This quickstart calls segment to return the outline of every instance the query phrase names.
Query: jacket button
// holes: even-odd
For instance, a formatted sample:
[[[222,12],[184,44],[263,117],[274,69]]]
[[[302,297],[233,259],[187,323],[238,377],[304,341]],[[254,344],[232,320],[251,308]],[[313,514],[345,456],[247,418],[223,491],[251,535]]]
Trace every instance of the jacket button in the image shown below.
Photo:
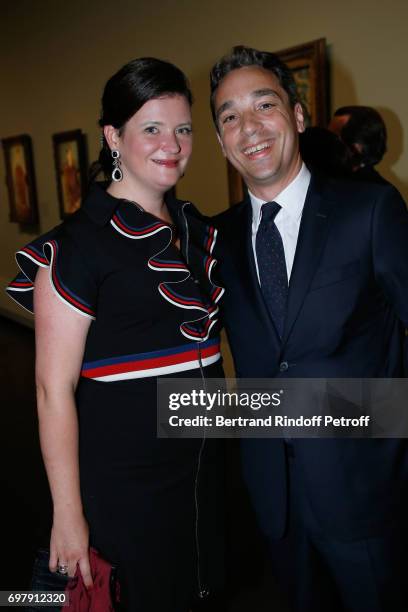
[[[281,362],[279,368],[280,372],[284,372],[288,370],[289,369],[289,365],[288,362],[284,361],[285,362]]]

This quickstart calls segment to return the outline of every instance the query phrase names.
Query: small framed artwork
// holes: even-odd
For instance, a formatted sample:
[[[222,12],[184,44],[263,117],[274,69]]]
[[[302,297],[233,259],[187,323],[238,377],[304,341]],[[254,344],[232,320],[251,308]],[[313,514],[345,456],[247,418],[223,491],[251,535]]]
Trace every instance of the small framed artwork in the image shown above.
[[[326,44],[325,37],[316,40],[279,51],[275,52],[279,57],[292,71],[297,87],[299,98],[305,112],[306,126],[318,126],[323,127],[327,126],[329,101],[328,90]],[[228,161],[227,163],[228,183],[230,206],[243,200],[246,188],[239,174]]]
[[[276,52],[279,57],[292,71],[297,87],[299,97],[303,107],[306,112],[306,126],[313,126],[326,127],[328,119],[328,83],[327,74],[326,41],[325,37],[316,40]]]
[[[61,218],[65,218],[73,213],[80,208],[86,184],[87,166],[87,160],[85,136],[80,129],[76,130],[58,133],[53,135],[53,142],[56,176],[60,213]]]
[[[37,199],[35,177],[31,137],[26,134],[8,138],[2,140],[5,159],[6,177],[6,182],[8,190],[10,207],[10,213],[9,217],[11,222],[29,225],[35,225],[38,221],[38,216]]]

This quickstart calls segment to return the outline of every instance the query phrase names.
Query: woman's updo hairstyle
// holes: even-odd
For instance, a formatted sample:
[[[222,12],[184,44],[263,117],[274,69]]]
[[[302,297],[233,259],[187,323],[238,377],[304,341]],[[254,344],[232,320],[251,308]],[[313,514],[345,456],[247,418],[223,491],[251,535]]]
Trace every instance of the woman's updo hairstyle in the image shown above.
[[[108,80],[103,91],[101,116],[99,122],[101,129],[106,125],[112,125],[121,132],[127,122],[147,101],[164,96],[182,95],[186,98],[190,106],[192,105],[192,96],[187,79],[183,72],[174,65],[168,62],[154,58],[139,58],[131,61],[125,65]],[[102,170],[106,178],[110,178],[112,170],[112,159],[111,152],[102,132],[102,146],[99,156],[98,161],[93,164],[90,171],[90,181],[94,180]]]

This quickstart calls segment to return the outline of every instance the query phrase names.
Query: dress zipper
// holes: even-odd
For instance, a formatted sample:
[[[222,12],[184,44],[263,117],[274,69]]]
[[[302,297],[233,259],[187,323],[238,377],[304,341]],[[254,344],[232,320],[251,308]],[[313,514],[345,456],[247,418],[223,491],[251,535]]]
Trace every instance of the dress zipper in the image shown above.
[[[198,457],[198,461],[195,485],[195,501],[196,519],[195,532],[197,556],[197,566],[198,592],[199,598],[203,599],[209,595],[209,590],[204,587],[201,580],[200,561],[199,529],[199,515],[198,492],[198,480],[201,463],[201,459],[206,441],[206,430],[204,426],[203,438],[201,443]],[[206,380],[204,374],[202,360],[200,341],[197,341],[198,358],[200,371],[201,376],[205,393],[205,397],[207,397],[207,391]]]
[[[201,600],[208,596],[209,592],[203,585],[201,580],[200,557],[199,517],[199,501],[198,497],[199,477],[201,466],[202,454],[205,446],[206,438],[204,428],[204,435],[200,447],[197,460],[197,468],[195,477],[194,490],[195,518],[195,539],[197,558],[197,575],[198,595]],[[182,206],[182,214],[185,231],[185,244],[184,255],[187,266],[189,263],[189,229],[184,210],[189,203],[190,202],[184,202]],[[201,377],[203,382],[204,389],[206,392],[206,383],[203,368],[200,341],[197,341],[198,358]],[[190,269],[190,273],[193,278],[194,282],[197,282],[192,274]]]

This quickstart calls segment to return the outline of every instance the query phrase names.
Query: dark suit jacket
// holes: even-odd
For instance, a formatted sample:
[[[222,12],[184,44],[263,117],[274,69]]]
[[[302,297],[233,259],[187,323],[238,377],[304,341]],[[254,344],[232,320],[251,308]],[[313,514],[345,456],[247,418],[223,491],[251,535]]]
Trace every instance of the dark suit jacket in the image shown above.
[[[404,325],[408,327],[408,214],[401,196],[393,187],[336,181],[312,176],[302,217],[294,264],[290,280],[286,325],[282,342],[278,337],[264,304],[255,269],[251,240],[252,211],[249,199],[217,216],[214,221],[219,230],[216,254],[221,283],[226,289],[223,304],[224,321],[235,364],[237,377],[335,377],[399,377],[403,375],[404,347]],[[303,470],[307,493],[318,518],[327,532],[344,539],[369,537],[396,523],[399,514],[405,512],[408,483],[408,451],[406,440],[295,439],[295,451]],[[284,445],[281,440],[264,439],[252,440],[241,441],[244,476],[262,529],[270,537],[281,537],[285,531],[287,510],[287,484]]]
[[[373,183],[385,185],[390,185],[391,183],[382,177],[376,169],[372,166],[364,166],[351,173],[351,180],[356,181],[362,181],[368,183]]]

